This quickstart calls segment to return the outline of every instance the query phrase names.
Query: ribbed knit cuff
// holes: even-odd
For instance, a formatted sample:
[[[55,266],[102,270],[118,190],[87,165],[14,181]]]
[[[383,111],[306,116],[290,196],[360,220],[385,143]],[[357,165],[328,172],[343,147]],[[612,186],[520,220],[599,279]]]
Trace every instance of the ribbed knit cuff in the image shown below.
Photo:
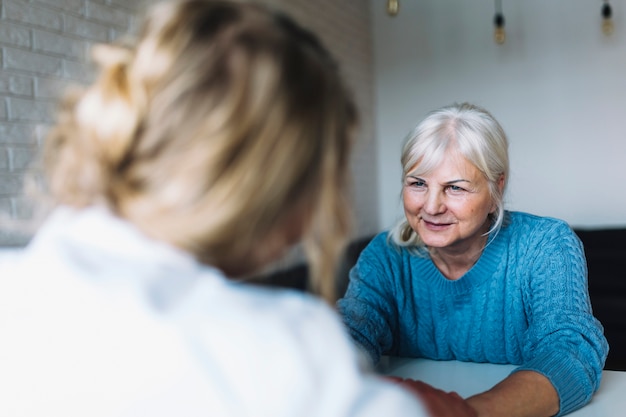
[[[560,407],[557,416],[561,416],[569,413],[585,405],[590,401],[594,391],[594,383],[579,363],[566,355],[560,356],[553,354],[547,354],[536,357],[513,371],[514,372],[526,370],[538,372],[546,377],[552,384],[555,388],[559,397],[559,403]]]

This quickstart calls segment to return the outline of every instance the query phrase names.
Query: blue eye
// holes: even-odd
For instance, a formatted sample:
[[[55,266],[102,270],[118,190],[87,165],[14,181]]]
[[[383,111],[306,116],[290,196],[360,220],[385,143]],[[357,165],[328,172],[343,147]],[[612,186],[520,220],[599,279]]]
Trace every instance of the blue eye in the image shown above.
[[[467,191],[463,188],[455,185],[448,185],[446,188],[446,190],[452,193],[461,193]]]
[[[408,178],[406,182],[409,187],[413,187],[420,188],[427,186],[426,185],[425,181],[413,178]]]

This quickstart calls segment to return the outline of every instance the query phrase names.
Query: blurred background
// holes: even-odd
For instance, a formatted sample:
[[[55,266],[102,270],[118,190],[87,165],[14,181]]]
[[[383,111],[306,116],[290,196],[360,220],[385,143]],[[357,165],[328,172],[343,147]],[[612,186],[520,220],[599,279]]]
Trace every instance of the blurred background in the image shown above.
[[[398,0],[396,13],[390,13],[390,0],[266,0],[262,1],[283,10],[317,33],[338,59],[347,82],[352,87],[362,114],[359,140],[352,160],[355,237],[369,235],[389,227],[401,216],[399,155],[405,135],[432,109],[458,101],[468,101],[487,107],[502,124],[510,139],[511,175],[506,200],[508,208],[561,218],[578,228],[626,227],[626,137],[626,23],[624,19],[625,1],[579,0],[496,0]],[[51,122],[56,98],[68,84],[87,82],[93,74],[87,59],[89,48],[95,43],[112,41],[136,29],[138,17],[151,0],[0,0],[0,212],[5,220],[28,220],[33,210],[22,192],[22,179]],[[21,246],[31,237],[5,226],[0,227],[0,246]],[[499,14],[505,42],[499,43],[495,37],[495,15]],[[612,11],[607,19],[606,6]]]

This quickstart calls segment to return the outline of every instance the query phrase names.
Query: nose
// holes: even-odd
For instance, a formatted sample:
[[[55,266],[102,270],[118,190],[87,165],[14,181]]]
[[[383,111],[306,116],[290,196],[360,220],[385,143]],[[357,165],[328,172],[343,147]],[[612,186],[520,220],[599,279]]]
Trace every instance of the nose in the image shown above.
[[[439,192],[433,190],[429,190],[426,194],[426,196],[423,207],[424,212],[430,215],[436,215],[445,212],[446,208],[443,197]]]

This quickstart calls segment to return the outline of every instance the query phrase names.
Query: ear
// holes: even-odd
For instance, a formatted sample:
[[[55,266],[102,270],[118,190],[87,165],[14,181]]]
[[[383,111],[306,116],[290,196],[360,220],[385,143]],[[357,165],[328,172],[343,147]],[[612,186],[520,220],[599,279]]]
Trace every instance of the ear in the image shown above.
[[[505,177],[504,173],[502,174],[501,174],[498,180],[498,186],[500,193],[503,193],[505,184]]]
[[[505,180],[505,175],[503,174],[501,174],[497,182],[497,186],[499,190],[500,193],[502,194],[504,190]],[[494,213],[495,212],[497,208],[495,203],[493,203],[491,209],[490,214]]]

